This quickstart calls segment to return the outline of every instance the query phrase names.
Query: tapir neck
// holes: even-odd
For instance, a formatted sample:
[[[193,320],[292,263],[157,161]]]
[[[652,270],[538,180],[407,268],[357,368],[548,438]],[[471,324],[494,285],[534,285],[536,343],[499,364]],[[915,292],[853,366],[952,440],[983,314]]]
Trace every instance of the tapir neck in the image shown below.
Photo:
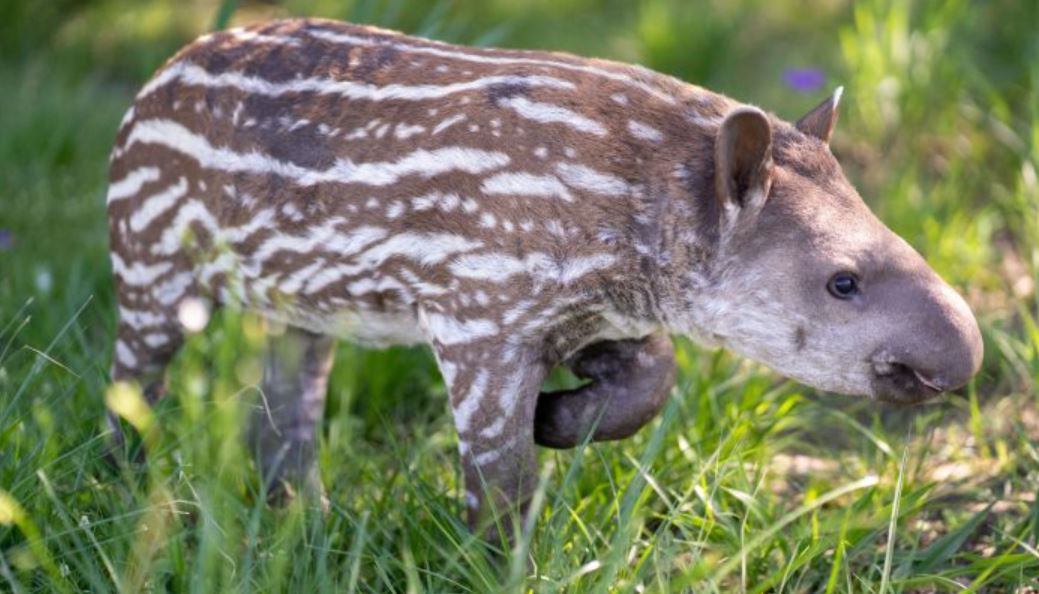
[[[658,154],[643,162],[637,190],[630,198],[628,217],[630,224],[623,241],[632,264],[634,282],[617,288],[623,297],[614,299],[620,309],[630,316],[642,319],[650,319],[676,333],[702,335],[703,329],[695,327],[688,314],[708,299],[711,279],[717,269],[719,209],[714,190],[713,152],[715,135],[720,119],[714,110],[703,112],[699,95],[692,95],[681,118],[683,143],[672,151]],[[672,128],[676,125],[673,114],[668,114]],[[666,126],[659,120],[653,124]],[[631,159],[640,159],[636,153]]]

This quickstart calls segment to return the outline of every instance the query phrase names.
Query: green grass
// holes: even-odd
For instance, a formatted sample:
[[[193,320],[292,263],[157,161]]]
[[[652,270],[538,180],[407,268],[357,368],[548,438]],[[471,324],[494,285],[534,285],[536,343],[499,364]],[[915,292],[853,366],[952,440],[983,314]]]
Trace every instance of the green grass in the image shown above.
[[[0,228],[14,239],[0,241],[0,592],[225,592],[1031,592],[1039,579],[1039,326],[1035,286],[1039,272],[1039,13],[1036,4],[1009,0],[905,3],[889,0],[850,3],[743,0],[732,2],[547,0],[466,2],[295,0],[283,3],[60,0],[53,3],[6,2],[0,12]],[[241,437],[244,412],[256,396],[263,322],[227,311],[188,343],[171,368],[171,396],[135,419],[148,424],[149,464],[117,467],[103,461],[107,372],[114,319],[103,200],[107,155],[118,120],[137,87],[177,45],[216,23],[289,13],[352,17],[457,41],[562,49],[640,62],[795,118],[821,98],[786,89],[778,74],[787,66],[821,66],[847,93],[834,148],[871,206],[971,300],[982,324],[987,353],[983,372],[964,395],[910,410],[808,391],[749,363],[679,341],[680,382],[660,419],[627,442],[545,453],[535,519],[509,551],[476,540],[462,525],[460,473],[443,384],[426,350],[365,351],[345,344],[339,349],[321,441],[320,468],[333,505],[327,516],[298,503],[283,510],[266,507]]]

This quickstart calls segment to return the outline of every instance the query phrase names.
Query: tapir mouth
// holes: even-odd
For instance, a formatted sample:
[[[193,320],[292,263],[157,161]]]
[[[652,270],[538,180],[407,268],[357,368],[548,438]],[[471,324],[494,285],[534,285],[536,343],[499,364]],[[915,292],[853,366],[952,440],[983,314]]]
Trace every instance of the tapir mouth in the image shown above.
[[[948,390],[940,382],[909,366],[901,363],[879,360],[872,361],[874,374],[873,387],[876,396],[880,401],[903,404],[917,404],[944,394]]]

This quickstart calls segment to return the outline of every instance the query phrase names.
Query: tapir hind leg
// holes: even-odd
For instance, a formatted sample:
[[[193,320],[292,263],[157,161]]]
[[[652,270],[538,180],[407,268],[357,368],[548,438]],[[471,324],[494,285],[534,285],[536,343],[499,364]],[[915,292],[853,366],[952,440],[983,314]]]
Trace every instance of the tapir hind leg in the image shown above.
[[[166,392],[164,373],[166,367],[183,343],[183,327],[178,319],[176,305],[163,305],[150,288],[130,286],[124,283],[117,283],[117,298],[119,305],[119,318],[114,344],[111,371],[111,381],[136,384],[150,404],[157,402]],[[125,437],[115,411],[108,410],[107,421],[112,433],[113,444],[119,451],[125,447]]]
[[[261,397],[253,412],[250,425],[250,440],[255,452],[257,465],[267,486],[268,499],[275,502],[289,499],[300,489],[311,495],[321,496],[322,489],[316,463],[317,431],[324,411],[328,377],[333,362],[334,338],[289,327],[282,334],[269,338],[265,358]]]
[[[592,380],[586,385],[573,390],[539,394],[535,416],[534,436],[538,445],[560,449],[575,447],[590,435],[593,441],[619,440],[632,435],[656,416],[663,406],[675,382],[675,365],[672,342],[665,333],[657,333],[640,340],[605,341],[588,346],[568,361],[567,365],[577,376]]]

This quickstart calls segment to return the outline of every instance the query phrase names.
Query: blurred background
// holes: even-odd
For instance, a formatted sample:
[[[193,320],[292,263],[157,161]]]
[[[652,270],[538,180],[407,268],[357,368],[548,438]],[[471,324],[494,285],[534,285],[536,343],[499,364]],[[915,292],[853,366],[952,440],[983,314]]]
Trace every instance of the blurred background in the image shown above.
[[[1039,3],[1034,0],[807,0],[46,0],[3,0],[0,4],[0,576],[9,586],[128,591],[147,582],[175,590],[314,585],[395,591],[525,588],[602,591],[628,588],[718,590],[903,591],[1025,591],[1039,571],[1039,446],[1039,333],[1035,288],[1039,265]],[[100,465],[101,423],[114,316],[104,203],[107,158],[119,120],[139,86],[179,47],[205,31],[292,15],[348,19],[458,43],[549,49],[643,64],[795,120],[841,84],[846,88],[833,150],[869,205],[969,299],[987,339],[985,369],[964,395],[911,411],[814,393],[737,359],[679,342],[682,386],[661,423],[626,444],[596,446],[594,467],[555,486],[540,539],[529,546],[544,580],[528,583],[522,562],[506,575],[474,567],[457,517],[458,477],[445,394],[428,352],[398,349],[378,354],[343,345],[332,382],[322,461],[337,520],[320,528],[304,515],[294,524],[253,506],[232,404],[257,379],[255,319],[219,319],[213,331],[193,338],[175,366],[171,400],[157,411],[162,446],[146,479]],[[579,455],[553,454],[559,476],[582,463]],[[839,490],[866,476],[879,482],[851,495]],[[195,521],[167,517],[177,501]],[[281,543],[263,542],[260,527],[280,536]]]

